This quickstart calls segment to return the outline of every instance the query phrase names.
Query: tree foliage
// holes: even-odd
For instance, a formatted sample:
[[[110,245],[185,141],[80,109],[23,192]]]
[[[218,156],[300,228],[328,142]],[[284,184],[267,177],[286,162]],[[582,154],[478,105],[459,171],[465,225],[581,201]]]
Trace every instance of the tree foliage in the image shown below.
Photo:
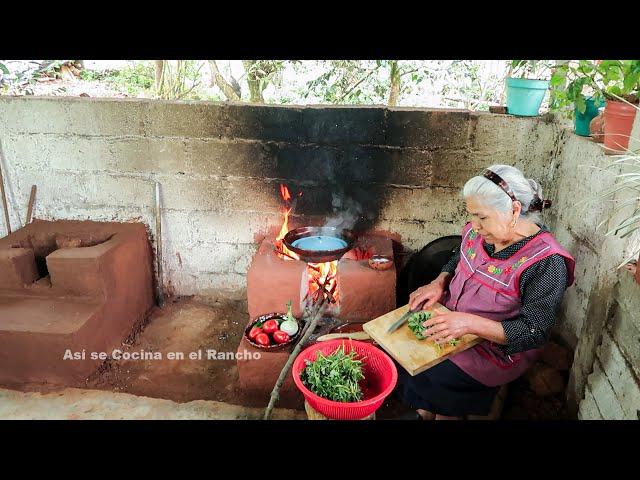
[[[204,99],[285,104],[370,104],[396,106],[438,106],[486,110],[490,103],[500,103],[507,62],[501,62],[505,66],[500,72],[488,71],[484,62],[464,60],[431,61],[411,60],[325,60],[311,61],[263,60],[221,61],[212,60],[138,61],[121,71],[105,73],[86,72],[81,75],[82,80],[106,83],[128,96],[140,96],[170,99]],[[0,75],[4,75],[6,91],[7,76],[0,65]]]

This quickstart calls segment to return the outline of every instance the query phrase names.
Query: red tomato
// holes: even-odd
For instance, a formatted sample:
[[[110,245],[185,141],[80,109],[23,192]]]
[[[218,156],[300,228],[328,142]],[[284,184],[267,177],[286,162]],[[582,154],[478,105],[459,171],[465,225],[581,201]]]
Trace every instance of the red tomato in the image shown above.
[[[252,327],[248,334],[249,339],[254,340],[258,334],[262,333],[262,329],[259,327]]]
[[[290,337],[287,333],[279,330],[278,330],[273,333],[273,338],[276,343],[280,344],[285,343],[289,341]]]
[[[271,334],[278,330],[279,330],[279,326],[278,322],[274,319],[270,319],[272,320],[267,320],[262,326],[262,328],[263,332],[267,334]]]
[[[269,336],[265,333],[260,333],[256,336],[255,341],[256,343],[263,346],[269,346],[271,342]]]

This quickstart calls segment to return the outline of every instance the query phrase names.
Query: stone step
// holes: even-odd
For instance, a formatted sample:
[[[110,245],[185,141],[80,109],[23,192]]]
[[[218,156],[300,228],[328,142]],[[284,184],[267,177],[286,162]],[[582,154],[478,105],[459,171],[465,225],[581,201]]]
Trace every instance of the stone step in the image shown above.
[[[68,388],[49,393],[31,392],[24,392],[0,388],[0,419],[29,420],[176,420],[260,420],[264,412],[264,408],[252,408],[220,402],[199,400],[185,403],[178,403],[173,401],[106,391]],[[273,409],[271,420],[302,420],[308,418],[303,410]]]

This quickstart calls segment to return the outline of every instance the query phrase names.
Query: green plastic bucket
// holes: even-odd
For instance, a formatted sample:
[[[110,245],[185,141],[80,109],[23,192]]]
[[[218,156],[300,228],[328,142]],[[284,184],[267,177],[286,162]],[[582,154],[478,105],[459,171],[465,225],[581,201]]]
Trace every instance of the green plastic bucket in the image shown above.
[[[545,80],[539,80],[515,78],[506,78],[507,92],[507,113],[520,116],[537,116],[541,105],[549,85],[549,82]]]
[[[589,126],[591,121],[599,114],[599,108],[604,107],[604,103],[602,100],[598,105],[593,98],[588,98],[586,101],[586,108],[584,113],[580,113],[576,107],[575,110],[575,134],[582,136],[590,136],[590,130]]]

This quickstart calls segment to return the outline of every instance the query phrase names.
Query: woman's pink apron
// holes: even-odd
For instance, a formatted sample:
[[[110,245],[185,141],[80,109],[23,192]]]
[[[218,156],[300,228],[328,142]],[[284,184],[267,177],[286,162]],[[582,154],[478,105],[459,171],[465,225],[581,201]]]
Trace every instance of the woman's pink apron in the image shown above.
[[[555,254],[559,254],[565,258],[570,286],[574,280],[575,260],[554,238],[549,232],[542,232],[529,241],[509,259],[501,260],[490,257],[483,247],[483,238],[473,230],[470,223],[463,228],[460,261],[441,303],[451,310],[474,314],[497,321],[513,318],[519,315],[521,305],[519,287],[520,276],[525,269],[534,263]],[[469,375],[486,386],[496,386],[508,383],[520,376],[539,356],[541,348],[534,349],[505,356],[494,343],[486,340],[477,345],[453,356],[449,359]]]

